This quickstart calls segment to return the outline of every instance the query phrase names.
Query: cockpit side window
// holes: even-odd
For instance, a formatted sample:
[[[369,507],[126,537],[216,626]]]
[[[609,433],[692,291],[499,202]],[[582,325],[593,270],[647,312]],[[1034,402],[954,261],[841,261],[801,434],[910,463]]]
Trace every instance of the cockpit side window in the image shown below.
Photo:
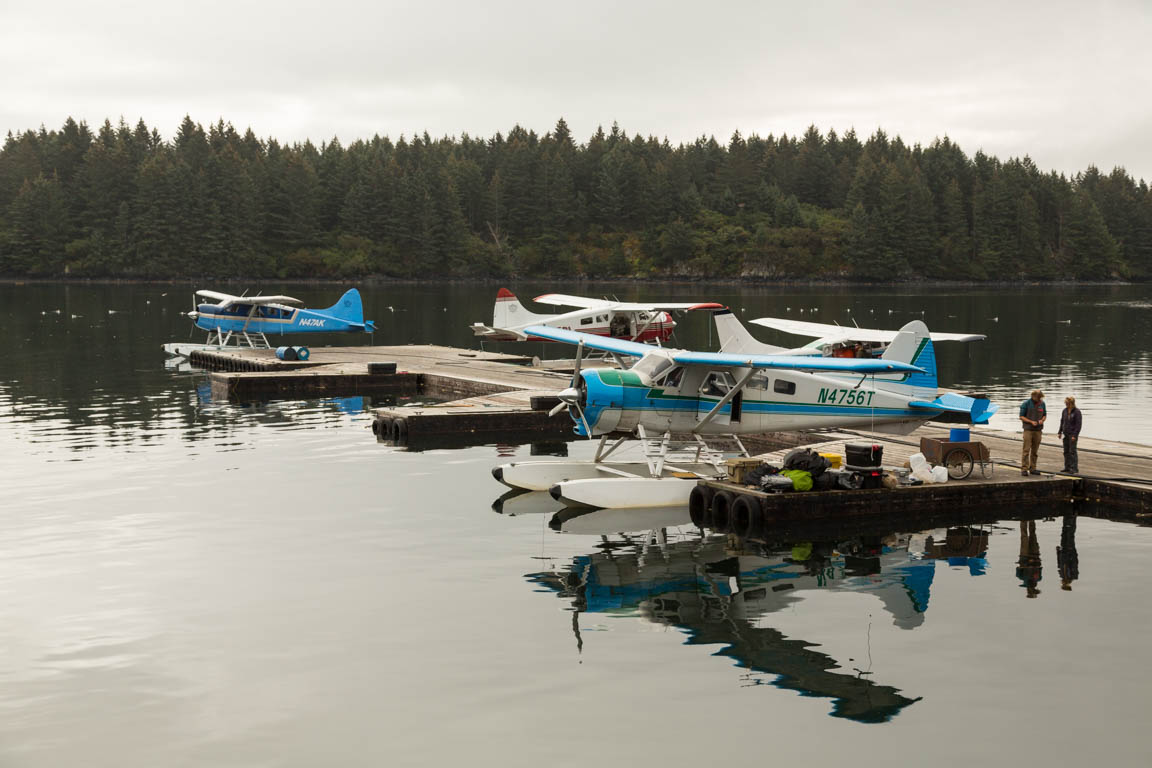
[[[713,371],[708,374],[700,388],[701,394],[708,396],[722,397],[727,394],[734,384],[734,381],[729,373],[721,371]]]
[[[664,379],[663,384],[664,388],[671,388],[675,389],[679,387],[683,379],[685,369],[683,367],[677,366],[670,371]]]

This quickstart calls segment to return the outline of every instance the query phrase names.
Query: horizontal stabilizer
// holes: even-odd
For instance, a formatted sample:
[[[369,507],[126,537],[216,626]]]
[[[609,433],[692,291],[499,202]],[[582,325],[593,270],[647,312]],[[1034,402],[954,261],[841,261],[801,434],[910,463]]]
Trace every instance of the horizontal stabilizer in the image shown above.
[[[909,402],[909,407],[917,409],[931,410],[941,412],[963,413],[969,416],[973,424],[986,424],[989,420],[998,410],[999,406],[991,403],[987,398],[973,398],[953,393],[944,393],[932,401],[914,400]]]

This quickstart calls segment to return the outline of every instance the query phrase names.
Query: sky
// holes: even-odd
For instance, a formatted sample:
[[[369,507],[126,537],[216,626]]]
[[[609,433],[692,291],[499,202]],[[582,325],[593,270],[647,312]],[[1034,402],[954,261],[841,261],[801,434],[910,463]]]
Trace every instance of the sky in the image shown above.
[[[1041,169],[1072,174],[1089,166],[1124,166],[1135,178],[1152,178],[1152,2],[1061,2],[826,2],[819,0],[702,3],[586,0],[580,3],[441,0],[437,2],[259,2],[203,0],[197,3],[60,0],[45,4],[0,0],[0,132],[59,127],[69,115],[95,126],[107,119],[143,120],[170,138],[185,114],[204,125],[219,119],[282,141],[354,140],[379,135],[488,136],[518,124],[544,134],[563,116],[580,142],[602,125],[680,143],[708,134],[725,143],[734,131],[760,135],[803,132],[808,125],[867,136],[879,127],[912,145],[948,135],[971,156],[978,148],[1004,159],[1029,155]]]

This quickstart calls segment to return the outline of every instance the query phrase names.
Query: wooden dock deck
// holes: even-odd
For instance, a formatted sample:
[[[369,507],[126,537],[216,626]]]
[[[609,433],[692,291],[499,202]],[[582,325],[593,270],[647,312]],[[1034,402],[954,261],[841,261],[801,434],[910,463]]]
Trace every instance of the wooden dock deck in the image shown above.
[[[791,493],[768,493],[725,481],[705,480],[700,483],[710,490],[706,508],[696,503],[691,511],[695,522],[720,531],[755,537],[764,531],[799,521],[852,517],[916,515],[946,511],[980,512],[986,510],[1053,508],[1070,503],[1121,510],[1134,519],[1152,519],[1152,447],[1084,437],[1079,450],[1080,474],[1074,475],[1059,474],[1063,461],[1062,448],[1054,435],[1046,436],[1039,455],[1040,476],[1019,474],[1021,440],[1018,433],[978,428],[971,437],[988,445],[995,467],[990,477],[982,476],[978,466],[968,479],[909,487]],[[873,442],[884,446],[883,466],[900,468],[919,448],[920,437],[947,439],[948,427],[928,423],[907,437],[856,431],[824,432],[824,440],[807,446],[817,451],[843,453],[846,442]],[[778,463],[788,451],[782,450],[760,455],[764,460]]]
[[[520,443],[574,439],[568,414],[547,415],[559,392],[569,381],[571,361],[540,361],[532,357],[434,345],[315,347],[308,361],[279,361],[272,350],[238,349],[193,351],[190,362],[211,370],[212,397],[240,401],[281,397],[372,395],[421,397],[441,402],[378,409],[372,427],[378,439],[419,447],[457,447],[487,443]],[[973,437],[986,443],[997,466],[992,477],[971,479],[909,488],[788,494],[760,494],[757,498],[765,520],[784,520],[799,514],[811,520],[822,515],[869,514],[945,504],[964,507],[1057,503],[1072,499],[1131,510],[1133,515],[1152,515],[1152,447],[1085,437],[1080,441],[1080,476],[1059,476],[1063,451],[1054,434],[1046,434],[1040,453],[1041,478],[1019,476],[1020,433],[981,428],[973,430]],[[752,451],[807,443],[842,453],[844,442],[873,440],[885,446],[885,465],[900,466],[918,449],[921,436],[947,437],[948,426],[929,423],[908,437],[865,432],[783,433],[746,437],[745,442]],[[396,373],[369,373],[369,363],[396,362]],[[764,455],[770,459],[781,459],[786,449]],[[587,367],[606,363],[585,360]],[[717,490],[734,490],[717,482]]]

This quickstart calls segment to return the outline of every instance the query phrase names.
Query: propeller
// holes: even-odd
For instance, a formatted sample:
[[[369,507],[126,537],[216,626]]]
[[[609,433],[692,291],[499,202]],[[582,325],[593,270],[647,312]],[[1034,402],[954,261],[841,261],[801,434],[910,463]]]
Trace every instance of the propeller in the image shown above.
[[[192,298],[192,310],[185,314],[193,321],[189,331],[189,340],[191,339],[197,327],[195,323],[199,316],[196,293],[194,291]]]
[[[558,393],[559,403],[548,412],[550,417],[574,407],[589,439],[592,438],[591,429],[585,417],[580,401],[585,385],[580,377],[580,373],[584,347],[583,340],[577,346],[573,373],[569,387]]]

